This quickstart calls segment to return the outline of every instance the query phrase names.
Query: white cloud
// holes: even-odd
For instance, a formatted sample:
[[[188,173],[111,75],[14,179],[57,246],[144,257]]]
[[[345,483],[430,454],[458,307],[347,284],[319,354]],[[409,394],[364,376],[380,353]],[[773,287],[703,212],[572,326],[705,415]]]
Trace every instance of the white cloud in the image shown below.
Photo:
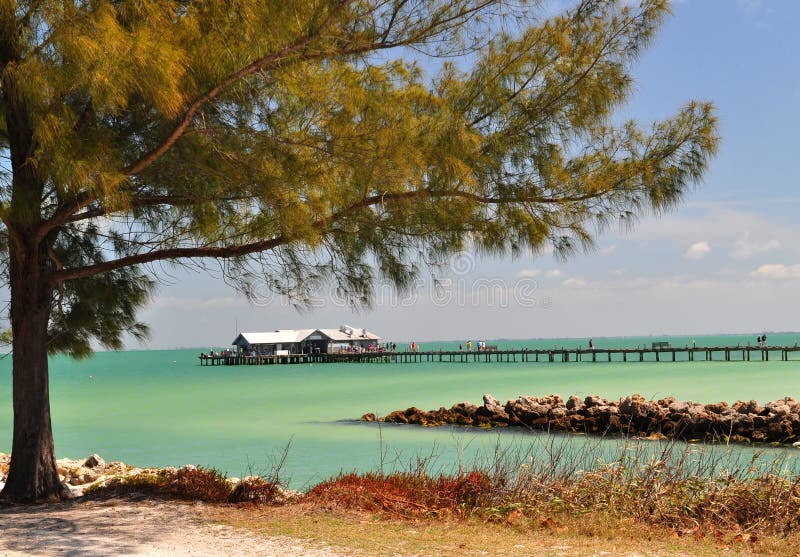
[[[542,270],[533,268],[535,269],[525,269],[521,270],[515,274],[515,278],[532,278],[536,277],[541,274]]]
[[[553,269],[546,272],[545,275],[546,278],[559,278],[563,276],[563,272],[557,269]]]
[[[728,252],[737,250],[737,239],[742,239],[744,233],[752,232],[751,242],[760,245],[776,240],[780,242],[780,251],[793,259],[800,258],[800,245],[792,241],[800,234],[800,226],[777,219],[768,217],[763,214],[726,208],[712,207],[690,215],[676,214],[659,219],[655,218],[644,219],[629,238],[651,247],[654,242],[665,242],[671,244],[688,245],[701,238],[716,248]],[[790,199],[783,199],[782,205],[797,203]]]
[[[759,267],[754,271],[749,275],[756,278],[775,279],[800,278],[800,264],[791,265],[779,264],[767,264]]]
[[[616,245],[612,245],[605,248],[600,249],[599,252],[602,255],[606,256],[612,254],[616,251]]]
[[[755,241],[751,240],[749,231],[743,234],[736,242],[734,249],[730,252],[730,256],[736,259],[748,259],[755,255],[772,251],[779,249],[781,245],[779,241],[774,239],[762,241]]]
[[[685,254],[686,258],[694,260],[699,260],[703,258],[710,253],[711,249],[709,243],[705,241],[701,241],[693,244],[688,248]]]
[[[586,281],[580,278],[569,278],[562,282],[562,286],[566,288],[583,288],[587,286]]]

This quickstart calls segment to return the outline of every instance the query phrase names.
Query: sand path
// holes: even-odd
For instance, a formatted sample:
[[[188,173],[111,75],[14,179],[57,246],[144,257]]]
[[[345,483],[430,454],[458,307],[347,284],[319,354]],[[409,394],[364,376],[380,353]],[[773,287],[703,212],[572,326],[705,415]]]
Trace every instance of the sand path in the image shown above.
[[[240,555],[326,557],[345,557],[341,554],[326,548],[315,547],[293,538],[261,536],[250,532],[203,521],[203,513],[195,505],[146,501],[137,502],[112,500],[92,502],[5,508],[0,507],[0,556],[104,556],[115,555],[138,556],[189,556]]]

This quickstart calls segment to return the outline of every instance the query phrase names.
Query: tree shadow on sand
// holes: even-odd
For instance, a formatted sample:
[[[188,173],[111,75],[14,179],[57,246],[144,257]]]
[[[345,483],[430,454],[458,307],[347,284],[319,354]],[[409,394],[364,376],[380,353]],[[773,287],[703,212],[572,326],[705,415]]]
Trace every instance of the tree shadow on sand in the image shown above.
[[[13,552],[28,555],[89,556],[103,556],[119,554],[146,553],[148,546],[173,527],[177,527],[178,518],[172,517],[162,517],[163,511],[156,502],[140,503],[134,506],[120,500],[97,502],[69,502],[44,505],[0,507],[0,553]]]

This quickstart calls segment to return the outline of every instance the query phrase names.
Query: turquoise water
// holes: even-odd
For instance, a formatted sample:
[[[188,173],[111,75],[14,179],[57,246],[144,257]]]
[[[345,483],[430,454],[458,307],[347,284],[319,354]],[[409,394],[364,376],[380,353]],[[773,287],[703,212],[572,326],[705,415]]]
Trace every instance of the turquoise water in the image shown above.
[[[800,359],[783,363],[776,352],[771,362],[518,363],[325,364],[280,366],[207,367],[198,365],[198,350],[100,352],[92,359],[76,362],[62,356],[51,359],[51,403],[57,455],[77,458],[96,452],[108,460],[120,460],[141,466],[179,465],[189,463],[216,466],[234,477],[265,470],[287,444],[291,444],[283,475],[295,487],[304,487],[342,471],[376,469],[382,464],[413,462],[415,458],[434,454],[439,465],[447,468],[462,458],[468,460],[498,444],[524,447],[543,436],[519,431],[489,432],[451,428],[423,428],[359,423],[357,418],[369,411],[380,415],[413,405],[427,410],[466,400],[478,403],[487,391],[502,401],[522,395],[600,395],[610,399],[638,392],[648,398],[669,397],[706,402],[758,399],[762,402],[786,396],[800,397]],[[655,340],[669,340],[674,345],[745,345],[757,335],[744,336],[595,339],[597,348],[648,345]],[[11,443],[11,361],[0,360],[0,452],[9,452]],[[487,341],[503,348],[544,348],[587,345],[587,339]],[[800,340],[800,334],[770,335],[770,343],[792,345]],[[422,350],[457,348],[459,343],[422,343]],[[565,442],[578,445],[589,442],[583,436],[569,436]],[[769,449],[773,454],[793,457],[792,449]],[[736,448],[745,458],[755,449]]]

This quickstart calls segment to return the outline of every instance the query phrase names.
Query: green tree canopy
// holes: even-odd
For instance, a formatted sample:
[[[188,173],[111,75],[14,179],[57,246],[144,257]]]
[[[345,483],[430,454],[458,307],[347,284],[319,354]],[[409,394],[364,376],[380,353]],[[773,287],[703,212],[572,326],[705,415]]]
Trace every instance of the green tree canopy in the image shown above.
[[[266,280],[275,290],[301,295],[311,276],[335,280],[355,303],[368,303],[373,280],[383,278],[407,286],[417,271],[420,257],[436,262],[468,245],[487,253],[536,253],[552,245],[562,256],[592,246],[595,233],[607,224],[673,208],[701,177],[718,141],[712,105],[691,101],[671,118],[645,126],[615,122],[613,115],[632,93],[631,66],[669,11],[665,0],[644,0],[640,6],[609,0],[581,0],[562,13],[544,18],[537,3],[496,0],[204,0],[89,0],[68,2],[0,0],[0,148],[9,159],[0,189],[4,274],[10,284],[14,358],[15,422],[12,467],[4,496],[29,501],[59,493],[49,421],[46,350],[87,355],[94,341],[118,349],[123,333],[146,334],[134,314],[147,300],[161,265],[222,260],[225,274],[246,292],[254,280]],[[422,71],[429,57],[437,61],[434,76]]]

